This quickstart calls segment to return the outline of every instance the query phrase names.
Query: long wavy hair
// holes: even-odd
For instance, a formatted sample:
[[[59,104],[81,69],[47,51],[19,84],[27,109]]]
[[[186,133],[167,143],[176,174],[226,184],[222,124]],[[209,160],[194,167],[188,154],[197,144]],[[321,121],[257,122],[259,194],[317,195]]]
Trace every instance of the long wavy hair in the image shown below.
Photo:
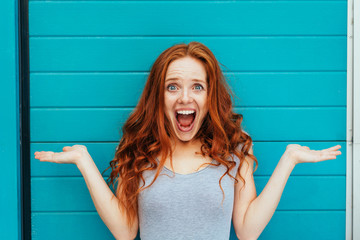
[[[258,164],[256,157],[248,152],[253,143],[250,136],[241,130],[242,114],[234,113],[231,96],[234,96],[227,84],[218,62],[213,54],[204,44],[197,42],[192,42],[188,44],[178,44],[171,47],[162,52],[153,64],[140,100],[122,128],[123,134],[116,151],[114,159],[110,161],[110,165],[103,173],[111,167],[112,171],[106,182],[114,187],[114,182],[118,184],[115,195],[119,200],[119,207],[125,214],[129,228],[135,223],[138,212],[138,193],[152,185],[160,173],[168,156],[172,165],[172,156],[171,139],[176,137],[171,125],[164,112],[164,97],[166,72],[170,63],[174,60],[189,56],[199,60],[204,64],[207,74],[208,93],[207,102],[209,110],[203,121],[202,125],[195,137],[201,141],[201,154],[216,160],[217,164],[204,163],[217,166],[224,165],[227,170],[218,181],[224,198],[224,193],[221,183],[222,178],[227,174],[237,182],[236,178],[229,173],[236,165],[232,155],[236,155],[241,161],[238,170],[241,180],[245,185],[244,179],[240,174],[240,168],[244,162],[245,156],[249,155],[256,163],[255,172]],[[147,170],[156,170],[156,174],[151,184],[144,188],[145,182],[142,173]],[[160,152],[162,157],[158,164],[155,158]],[[139,188],[140,180],[144,184]],[[237,147],[243,143],[242,148]]]

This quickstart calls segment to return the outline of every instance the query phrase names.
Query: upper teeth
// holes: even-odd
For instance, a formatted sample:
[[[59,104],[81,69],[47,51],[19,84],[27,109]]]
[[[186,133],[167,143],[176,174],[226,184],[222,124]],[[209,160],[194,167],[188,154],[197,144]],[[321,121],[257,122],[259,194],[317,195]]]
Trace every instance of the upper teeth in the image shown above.
[[[178,114],[185,114],[186,115],[195,113],[195,111],[193,110],[180,110],[182,111],[177,111]]]

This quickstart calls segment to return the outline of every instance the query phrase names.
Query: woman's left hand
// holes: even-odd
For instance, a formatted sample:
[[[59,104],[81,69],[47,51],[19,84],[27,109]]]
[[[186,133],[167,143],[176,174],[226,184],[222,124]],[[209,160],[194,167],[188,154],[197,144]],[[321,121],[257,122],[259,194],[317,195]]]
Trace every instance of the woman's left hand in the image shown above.
[[[295,165],[299,163],[310,162],[316,162],[328,160],[332,159],[336,159],[336,156],[342,154],[340,153],[342,152],[337,150],[341,148],[340,144],[326,149],[320,150],[310,150],[310,148],[306,146],[302,146],[298,144],[288,144],[286,148],[285,154],[287,154],[293,160]]]

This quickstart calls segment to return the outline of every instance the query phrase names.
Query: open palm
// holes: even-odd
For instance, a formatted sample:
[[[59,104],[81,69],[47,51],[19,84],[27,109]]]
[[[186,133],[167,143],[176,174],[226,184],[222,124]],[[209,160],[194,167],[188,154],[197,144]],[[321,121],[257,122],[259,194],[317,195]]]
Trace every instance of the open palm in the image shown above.
[[[296,165],[297,163],[312,162],[318,162],[327,160],[336,159],[336,156],[342,154],[340,153],[342,152],[337,150],[341,148],[340,144],[326,149],[320,150],[311,150],[309,147],[296,144],[291,144],[287,146],[286,151],[291,157],[294,161]]]
[[[39,152],[35,152],[35,158],[41,160],[39,161],[44,161],[58,163],[73,164],[77,164],[79,160],[80,159],[84,157],[89,156],[87,149],[84,145],[73,145],[72,147],[66,146],[63,148],[63,152],[43,151]]]

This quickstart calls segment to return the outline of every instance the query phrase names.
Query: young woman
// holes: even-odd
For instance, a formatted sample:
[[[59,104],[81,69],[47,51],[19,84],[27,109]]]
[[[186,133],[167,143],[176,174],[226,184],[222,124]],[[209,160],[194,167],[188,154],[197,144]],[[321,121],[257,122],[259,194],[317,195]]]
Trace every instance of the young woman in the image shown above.
[[[141,240],[166,239],[229,239],[230,229],[232,220],[236,234],[242,240],[257,239],[274,214],[289,176],[296,164],[304,162],[317,162],[336,158],[340,153],[340,144],[323,150],[310,150],[309,147],[292,144],[288,145],[272,175],[261,194],[257,196],[254,183],[253,173],[254,163],[258,161],[253,154],[251,137],[241,129],[242,115],[234,113],[231,98],[231,94],[215,56],[206,46],[197,42],[175,45],[161,53],[153,65],[139,103],[123,126],[123,135],[115,153],[115,158],[109,163],[111,168],[110,183],[106,183],[84,145],[65,146],[62,152],[35,152],[35,157],[41,161],[76,164],[84,178],[99,215],[116,239],[134,239],[140,227]],[[108,186],[117,182],[115,196]]]

